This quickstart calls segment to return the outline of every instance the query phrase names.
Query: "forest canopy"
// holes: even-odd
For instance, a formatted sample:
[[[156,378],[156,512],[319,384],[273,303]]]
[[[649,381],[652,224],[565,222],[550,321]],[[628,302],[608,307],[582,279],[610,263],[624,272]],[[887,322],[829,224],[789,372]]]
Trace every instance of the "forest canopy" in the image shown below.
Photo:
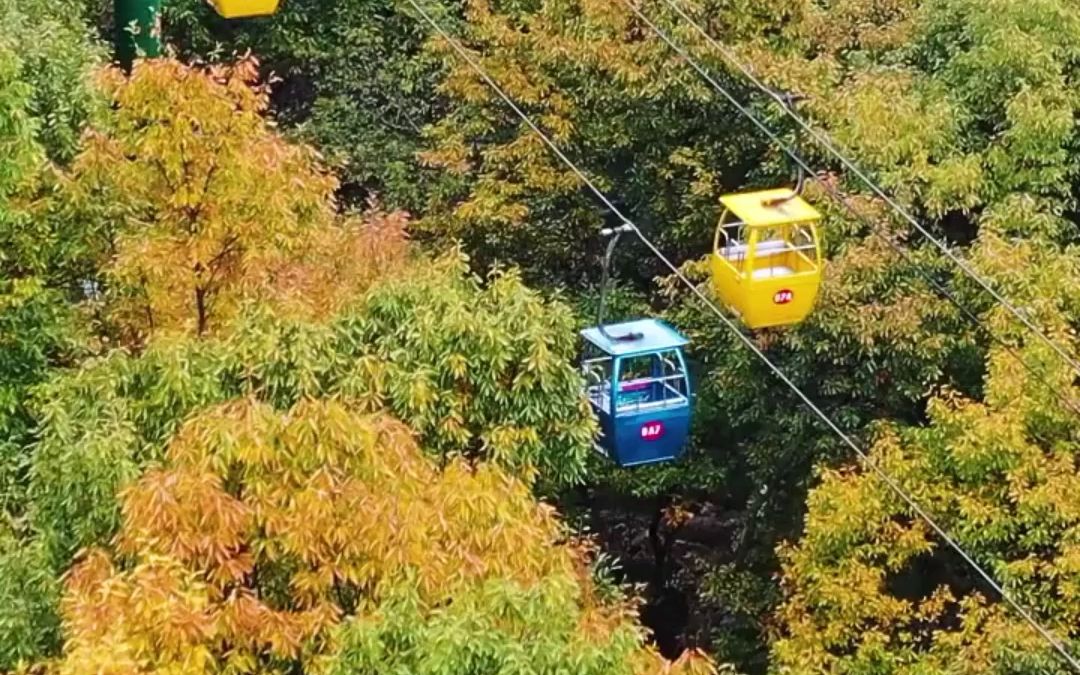
[[[113,55],[122,2],[0,2],[0,672],[442,674],[1071,673],[1080,650],[1080,298],[1080,133],[1080,7],[1066,0],[730,0],[584,0],[416,2],[283,0],[269,16],[225,20],[204,0],[166,0],[130,27],[164,48],[126,64]],[[602,402],[589,398],[579,331],[605,319],[659,318],[686,336],[692,431],[678,460],[625,469],[593,450],[603,442]],[[805,321],[753,330],[731,312],[712,276],[724,195],[795,185],[803,177],[803,197],[820,215],[821,289]],[[634,221],[602,278],[607,228]],[[799,95],[790,112],[776,103],[778,91]],[[764,126],[812,171],[804,175]],[[641,240],[676,263],[675,274]]]

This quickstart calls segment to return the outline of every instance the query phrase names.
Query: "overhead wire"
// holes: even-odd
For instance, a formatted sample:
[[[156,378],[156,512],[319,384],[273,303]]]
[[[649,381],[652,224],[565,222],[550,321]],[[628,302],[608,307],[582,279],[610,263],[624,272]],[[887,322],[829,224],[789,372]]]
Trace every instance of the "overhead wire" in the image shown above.
[[[1025,327],[1053,350],[1071,369],[1080,375],[1080,363],[1061,346],[1036,325],[1018,308],[993,287],[990,282],[921,224],[917,219],[865,173],[857,164],[842,153],[827,134],[809,123],[790,106],[786,105],[782,94],[767,85],[727,47],[714,38],[681,7],[677,0],[663,0],[733,66],[761,91],[778,103],[787,115],[845,167],[853,175],[863,182],[866,187],[935,246]],[[684,56],[689,62],[690,56]]]
[[[885,233],[868,217],[850,204],[846,197],[835,187],[821,180],[816,180],[824,192],[865,225],[907,262],[942,297],[948,301],[969,321],[1008,354],[1038,382],[1075,414],[1080,415],[1080,403],[1047,381],[1045,374],[1038,372],[1019,353],[1016,349],[991,329],[984,322],[941,283],[923,269],[914,259],[911,253]],[[743,116],[756,126],[768,139],[798,166],[803,174],[816,179],[817,174],[808,162],[746,106],[740,101],[666,32],[647,16],[630,0],[622,0],[653,32],[695,70]],[[768,91],[789,112],[791,106],[773,91]],[[663,0],[669,3],[674,0]]]
[[[745,346],[779,379],[839,438],[919,517],[991,588],[1080,674],[1080,664],[1056,637],[1007,591],[940,525],[903,488],[896,480],[881,467],[847,434],[756,345],[751,338],[684,274],[606,195],[512,99],[460,42],[452,36],[415,0],[406,0],[413,8],[491,88],[570,170],[650,251],[659,260],[726,325]]]

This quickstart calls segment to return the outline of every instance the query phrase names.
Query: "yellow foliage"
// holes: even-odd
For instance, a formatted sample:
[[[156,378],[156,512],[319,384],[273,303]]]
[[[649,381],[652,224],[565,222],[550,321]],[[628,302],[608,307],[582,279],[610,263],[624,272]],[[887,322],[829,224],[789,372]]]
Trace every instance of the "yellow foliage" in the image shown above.
[[[302,401],[286,414],[244,399],[221,406],[189,421],[170,444],[166,466],[149,471],[123,494],[123,526],[117,541],[118,551],[135,566],[117,571],[103,552],[91,552],[68,575],[63,611],[68,640],[59,673],[75,672],[89,663],[100,664],[104,672],[208,672],[219,659],[296,658],[325,646],[329,631],[346,611],[341,599],[354,594],[357,609],[375,605],[385,590],[401,583],[412,583],[431,606],[450,600],[463,586],[492,578],[506,579],[528,587],[549,576],[584,579],[577,549],[555,544],[564,534],[551,508],[535,502],[526,486],[487,464],[474,468],[456,460],[440,471],[420,451],[406,426],[383,416],[358,416],[335,402]],[[594,606],[590,621],[622,617]],[[274,591],[263,585],[272,577],[279,579]]]
[[[722,671],[718,671],[716,665],[710,657],[700,650],[694,649],[687,650],[674,661],[668,661],[652,648],[642,649],[635,665],[635,675],[711,675],[718,672],[729,673],[734,671],[726,667]]]
[[[377,280],[403,266],[408,254],[406,231],[409,221],[407,214],[400,211],[386,213],[374,205],[362,217],[348,216],[309,232],[300,248],[295,254],[271,261],[254,272],[262,272],[262,279],[253,279],[254,295],[283,312],[313,319],[322,319],[332,316],[357,297]]]
[[[194,565],[223,587],[244,577],[264,554],[271,560],[290,555],[305,562],[306,572],[293,580],[303,587],[308,604],[320,603],[329,584],[342,580],[371,589],[376,595],[380,586],[410,574],[434,602],[448,596],[458,583],[492,575],[528,583],[548,574],[572,571],[572,556],[552,554],[548,547],[561,533],[551,508],[535,504],[525,486],[486,465],[473,469],[462,462],[453,462],[439,472],[419,450],[406,427],[385,417],[359,418],[336,403],[301,402],[284,418],[263,405],[243,400],[209,412],[186,424],[169,448],[169,469],[150,472],[125,495],[121,550],[130,554],[153,551]],[[231,494],[223,484],[228,479],[241,481],[242,495]],[[253,542],[253,532],[264,532],[265,538]]]
[[[863,49],[871,52],[884,51],[901,48],[911,39],[915,23],[917,4],[907,0],[841,0],[824,5],[812,2],[805,3],[806,10],[796,29],[800,35],[823,51],[830,53],[838,53],[847,50]]]
[[[115,107],[109,127],[88,132],[68,184],[74,200],[87,214],[102,208],[112,257],[104,263],[111,282],[112,314],[136,341],[160,330],[203,333],[221,326],[246,297],[266,297],[320,315],[333,310],[344,296],[362,287],[404,253],[404,215],[373,213],[368,222],[338,216],[334,196],[338,183],[311,147],[286,141],[267,120],[268,88],[258,84],[256,60],[247,57],[232,65],[197,68],[164,59],[141,61],[129,77],[112,68],[101,73],[101,84]]]
[[[1039,663],[1057,664],[1043,639],[1003,603],[984,594],[982,587],[956,581],[956,562],[938,536],[870,471],[824,472],[822,484],[811,493],[804,536],[797,546],[781,548],[785,601],[778,612],[785,631],[772,645],[781,672],[835,672],[874,663],[907,664],[921,672],[981,673]],[[882,430],[871,456],[1025,606],[1058,636],[1067,637],[1080,618],[1076,579],[1079,557],[1073,543],[1080,528],[1074,418],[1056,397],[997,348],[988,361],[985,401],[973,400],[946,389],[928,403],[929,426],[920,429]],[[1066,397],[1077,394],[1070,370],[1059,362],[1046,373]],[[1022,357],[1045,356],[1046,346],[1034,344],[1020,350]]]

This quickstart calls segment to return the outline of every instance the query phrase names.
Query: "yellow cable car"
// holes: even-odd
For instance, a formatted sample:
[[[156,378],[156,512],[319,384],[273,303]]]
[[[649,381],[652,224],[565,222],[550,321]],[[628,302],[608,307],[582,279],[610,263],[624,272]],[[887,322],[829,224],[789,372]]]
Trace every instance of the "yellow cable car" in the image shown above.
[[[276,13],[280,0],[208,0],[218,14],[225,18],[232,18],[253,17],[269,15]]]
[[[725,208],[716,231],[711,262],[713,286],[718,297],[740,315],[743,322],[752,329],[793,324],[802,321],[812,309],[819,289],[823,264],[817,225],[822,216],[793,189],[778,189],[722,196],[721,201]]]

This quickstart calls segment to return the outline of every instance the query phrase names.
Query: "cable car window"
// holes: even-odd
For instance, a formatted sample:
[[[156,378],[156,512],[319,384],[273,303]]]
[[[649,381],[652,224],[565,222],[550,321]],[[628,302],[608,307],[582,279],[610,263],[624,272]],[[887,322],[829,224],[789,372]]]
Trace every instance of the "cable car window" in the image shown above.
[[[759,230],[757,245],[755,252],[755,256],[759,258],[765,258],[786,252],[789,248],[786,235],[786,228],[781,227],[773,228],[763,228]]]
[[[659,355],[661,366],[661,374],[664,385],[665,399],[677,400],[686,398],[688,394],[688,383],[684,366],[676,351],[672,350]]]
[[[812,270],[817,268],[817,248],[814,234],[811,228],[805,225],[796,225],[793,229],[792,237],[791,241],[793,248],[802,259],[802,264],[807,265],[806,270]]]
[[[675,349],[663,352],[621,359],[619,371],[617,413],[624,413],[650,409],[662,408],[686,402],[686,381],[684,369]]]
[[[650,376],[653,372],[655,355],[649,355],[622,358],[620,369],[619,380],[621,384],[626,385]]]
[[[813,233],[806,225],[799,225],[794,227],[792,239],[792,243],[795,249],[803,251],[808,250],[814,250],[815,246]]]
[[[745,261],[747,253],[747,230],[744,223],[736,222],[723,226],[720,230],[723,255],[728,261],[733,263],[737,268],[741,268],[743,262]]]
[[[582,363],[582,375],[585,380],[586,392],[591,403],[605,411],[610,411],[610,395],[613,359],[592,345],[587,345]]]

